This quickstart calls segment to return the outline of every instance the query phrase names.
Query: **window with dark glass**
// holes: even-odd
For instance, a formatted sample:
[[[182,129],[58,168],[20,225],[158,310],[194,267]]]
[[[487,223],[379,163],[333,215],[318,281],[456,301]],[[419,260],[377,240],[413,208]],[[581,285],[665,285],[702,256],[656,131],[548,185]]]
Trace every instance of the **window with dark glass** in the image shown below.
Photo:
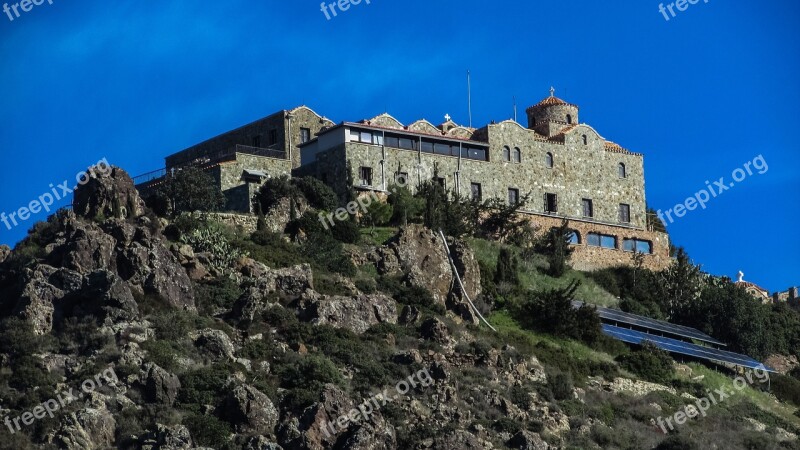
[[[372,167],[361,167],[359,171],[360,177],[360,184],[363,186],[372,186]]]
[[[436,143],[435,145],[434,143],[434,153],[442,155],[450,155],[451,153],[451,148],[449,144]]]
[[[260,135],[258,136],[254,136],[252,139],[252,146],[255,147],[260,147],[261,145],[261,137]]]
[[[503,157],[504,161],[509,161],[511,160],[511,156],[510,154],[511,150],[510,149],[508,146],[504,146],[503,151]]]
[[[521,151],[519,148],[515,147],[513,151],[513,162],[518,163],[522,162],[521,161]]]
[[[566,117],[567,124],[572,124],[572,117],[569,113]]]
[[[583,134],[585,135],[582,135],[583,145],[587,145],[588,142],[587,135]]]
[[[652,254],[652,243],[649,241],[637,239],[633,238],[634,239],[623,239],[623,250],[627,252],[634,252],[646,254]]]
[[[414,142],[412,139],[406,138],[400,138],[399,141],[399,148],[404,149],[413,150],[415,149]]]
[[[399,148],[399,138],[390,136],[386,136],[385,139],[385,145],[388,147]]]
[[[619,207],[619,221],[622,223],[630,223],[630,205],[626,204],[620,204]]]
[[[300,131],[300,139],[301,143],[305,143],[311,140],[311,130],[307,128],[301,128]]]
[[[549,152],[545,154],[545,163],[547,168],[553,168],[554,164],[554,161],[553,154]]]
[[[277,144],[278,140],[277,134],[277,130],[270,130],[269,135],[269,145],[273,145]]]
[[[615,236],[607,235],[596,233],[589,233],[587,236],[587,244],[590,246],[606,248],[611,249],[616,249],[617,239]]]
[[[421,151],[427,153],[433,153],[434,149],[434,146],[432,142],[424,141],[422,141],[421,146]]]
[[[519,203],[519,190],[514,188],[509,188],[508,191],[508,199],[509,205],[515,205]]]
[[[438,178],[434,178],[434,181],[444,188],[445,186],[446,188],[446,182],[445,178],[441,177],[436,177]]]
[[[480,201],[482,200],[482,187],[480,183],[471,183],[471,197],[473,200]]]
[[[619,162],[618,169],[619,178],[626,178],[627,176],[626,167],[624,163],[620,163]]]
[[[593,216],[593,203],[591,199],[582,199],[582,204],[583,216],[588,218],[592,218]]]
[[[544,196],[544,211],[547,213],[558,213],[558,208],[557,195],[553,193],[546,193]]]

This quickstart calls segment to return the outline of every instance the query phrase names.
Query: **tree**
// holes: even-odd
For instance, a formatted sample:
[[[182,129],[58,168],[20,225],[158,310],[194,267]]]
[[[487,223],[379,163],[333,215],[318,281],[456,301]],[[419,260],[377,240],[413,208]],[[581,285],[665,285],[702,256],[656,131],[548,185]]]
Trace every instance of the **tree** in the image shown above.
[[[519,284],[518,266],[518,262],[513,252],[507,248],[502,248],[499,254],[494,278],[494,282],[498,285],[502,283],[509,283],[515,285]]]
[[[573,232],[569,227],[569,222],[565,219],[559,227],[553,228],[546,233],[538,246],[539,252],[547,256],[549,264],[549,274],[554,277],[562,277],[566,272],[568,262],[574,249],[570,245]]]
[[[675,261],[668,268],[660,273],[660,280],[663,291],[660,296],[662,309],[667,316],[668,321],[678,316],[685,315],[685,312],[700,295],[702,280],[700,266],[693,263],[683,248],[677,248]]]
[[[364,224],[371,227],[370,233],[374,235],[375,226],[383,225],[391,219],[394,211],[392,206],[381,201],[373,201],[366,209],[362,218]]]
[[[418,198],[414,196],[409,188],[405,186],[391,186],[390,189],[391,194],[388,198],[388,202],[393,208],[393,215],[391,219],[392,223],[403,226],[407,225],[409,221],[414,219],[423,211],[423,202]]]
[[[580,285],[580,281],[574,280],[567,287],[560,289],[554,289],[536,292],[530,292],[517,311],[517,318],[523,326],[563,337],[570,337],[592,343],[596,341],[602,334],[600,330],[600,320],[593,307],[586,305],[576,309],[572,304],[575,293]]]
[[[194,167],[187,167],[167,176],[164,183],[155,194],[155,209],[162,215],[176,215],[181,212],[206,211],[218,211],[224,207],[226,199],[217,186],[213,177],[202,170]]]
[[[516,245],[522,245],[520,237],[524,238],[529,224],[528,219],[520,217],[519,211],[525,207],[529,201],[529,195],[525,195],[516,204],[510,204],[498,198],[487,200],[481,207],[481,213],[485,213],[486,217],[482,222],[480,226],[480,231],[483,236],[503,242],[510,239]]]

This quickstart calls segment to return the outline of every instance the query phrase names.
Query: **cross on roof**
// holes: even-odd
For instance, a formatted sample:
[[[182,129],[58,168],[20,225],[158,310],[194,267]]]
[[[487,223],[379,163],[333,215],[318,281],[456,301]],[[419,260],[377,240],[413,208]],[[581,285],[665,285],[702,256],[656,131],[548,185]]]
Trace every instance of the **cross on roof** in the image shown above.
[[[551,86],[550,91],[550,96],[554,98],[555,88]]]
[[[449,114],[445,114],[444,119],[445,117],[446,122],[449,122],[451,120],[451,116]]]

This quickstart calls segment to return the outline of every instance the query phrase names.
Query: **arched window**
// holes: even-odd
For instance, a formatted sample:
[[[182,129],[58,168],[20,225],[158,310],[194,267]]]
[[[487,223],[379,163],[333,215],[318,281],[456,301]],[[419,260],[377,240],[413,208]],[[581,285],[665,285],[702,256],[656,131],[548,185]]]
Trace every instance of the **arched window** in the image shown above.
[[[581,238],[579,232],[574,230],[569,230],[571,231],[569,243],[575,245],[580,245],[581,243]]]
[[[624,163],[620,163],[619,162],[618,169],[619,178],[626,178],[627,176],[626,167]]]
[[[549,152],[547,153],[546,154],[545,159],[546,167],[549,168],[553,168],[554,164],[554,161],[553,154]]]
[[[513,162],[518,163],[522,162],[521,161],[521,150],[517,147],[515,147],[513,151]]]
[[[585,135],[582,135],[583,145],[587,145],[588,142],[587,135],[583,134]]]
[[[504,161],[510,161],[511,157],[510,153],[510,149],[508,146],[504,146],[503,151],[503,157]]]
[[[567,114],[566,118],[567,124],[572,124],[572,116],[569,114]]]

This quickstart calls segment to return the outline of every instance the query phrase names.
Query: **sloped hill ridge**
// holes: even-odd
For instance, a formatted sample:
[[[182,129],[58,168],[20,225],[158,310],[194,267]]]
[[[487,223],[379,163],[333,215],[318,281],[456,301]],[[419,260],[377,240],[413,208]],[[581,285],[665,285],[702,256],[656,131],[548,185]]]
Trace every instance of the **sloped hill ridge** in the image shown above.
[[[441,242],[433,231],[414,224],[403,227],[385,245],[363,244],[351,250],[359,254],[356,277],[335,277],[306,260],[275,267],[244,254],[222,272],[214,267],[211,254],[164,236],[166,223],[148,212],[126,173],[117,167],[109,177],[99,177],[76,195],[76,211],[61,211],[36,228],[14,251],[0,248],[1,325],[0,330],[0,412],[12,420],[0,434],[0,448],[127,449],[418,449],[466,449],[655,448],[665,440],[654,420],[688,400],[685,392],[702,388],[694,373],[678,388],[640,381],[620,368],[611,356],[573,341],[554,338],[521,328],[513,317],[501,312],[491,318],[499,334],[481,327],[459,291]],[[783,448],[797,448],[793,425],[765,412],[749,411],[752,422],[741,422],[726,403],[718,420],[722,427],[736,423],[751,442],[778,442],[767,434],[780,434]],[[455,262],[472,300],[480,297],[490,274],[483,272],[478,256],[465,241],[450,240]],[[71,389],[80,396],[33,421],[13,420]],[[737,437],[708,439],[706,448],[744,448]],[[271,256],[297,245],[284,239],[263,245]],[[249,237],[227,230],[230,242],[244,241],[254,249]],[[82,390],[91,379],[95,389]]]

